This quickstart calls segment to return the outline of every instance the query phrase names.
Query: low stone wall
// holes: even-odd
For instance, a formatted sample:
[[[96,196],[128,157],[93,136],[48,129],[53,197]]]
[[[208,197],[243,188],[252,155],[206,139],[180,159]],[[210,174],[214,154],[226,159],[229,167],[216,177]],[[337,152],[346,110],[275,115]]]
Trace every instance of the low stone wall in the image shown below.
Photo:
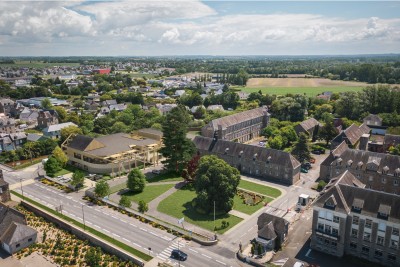
[[[51,222],[55,223],[59,227],[71,233],[76,236],[80,239],[84,240],[88,240],[92,245],[101,247],[103,250],[124,260],[131,261],[136,264],[140,266],[144,266],[144,261],[130,254],[99,238],[95,236],[90,233],[86,232],[79,228],[66,222],[63,220],[27,202],[21,201],[22,206],[23,206],[37,215],[42,217]]]
[[[237,258],[243,262],[245,262],[253,266],[260,267],[265,267],[265,265],[258,262],[251,258],[247,257],[244,255],[239,251],[238,251],[236,255],[237,255]]]

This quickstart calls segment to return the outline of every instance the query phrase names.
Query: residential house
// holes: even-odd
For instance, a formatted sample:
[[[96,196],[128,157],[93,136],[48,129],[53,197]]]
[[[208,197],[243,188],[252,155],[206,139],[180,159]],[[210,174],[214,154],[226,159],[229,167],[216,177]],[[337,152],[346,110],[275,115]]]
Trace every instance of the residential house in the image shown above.
[[[349,171],[347,171],[342,174],[332,179],[325,188],[322,195],[316,200],[313,206],[313,217],[311,241],[310,247],[315,250],[319,251],[339,257],[346,255],[362,258],[368,261],[385,266],[400,266],[399,232],[400,226],[400,196],[367,188],[364,184]]]
[[[93,100],[89,100],[85,102],[85,110],[93,111],[97,111],[100,106],[98,102]]]
[[[3,174],[3,170],[0,169],[0,202],[7,202],[11,200],[9,188],[9,184],[4,180]]]
[[[40,135],[33,133],[28,133],[27,136],[27,138],[26,138],[28,142],[35,142],[43,140],[47,138],[48,137],[42,136],[44,135]]]
[[[212,111],[219,110],[223,111],[225,110],[222,105],[209,105],[207,108],[208,111]]]
[[[154,129],[143,129],[131,134],[120,133],[94,138],[82,135],[71,136],[61,145],[69,159],[69,164],[93,173],[120,173],[129,171],[140,164],[158,164],[160,157],[158,152],[162,143],[162,132]]]
[[[239,97],[240,100],[247,100],[247,99],[250,94],[249,93],[238,91],[240,92],[236,92],[236,93]]]
[[[27,247],[36,242],[37,238],[37,231],[29,226],[27,226],[25,215],[15,209],[9,207],[1,203],[0,204],[0,244],[2,249],[6,252],[10,254],[14,254],[22,249]]]
[[[102,102],[101,103],[102,107],[109,107],[111,105],[116,105],[117,103],[118,102],[114,99],[110,99],[112,100],[106,100]]]
[[[39,111],[37,119],[38,124],[38,128],[42,129],[48,127],[52,125],[55,125],[59,123],[58,117],[58,113],[54,110],[42,110],[40,111]]]
[[[213,138],[217,138],[223,140],[243,142],[246,142],[256,137],[260,136],[262,130],[268,125],[270,116],[266,107],[262,107],[253,109],[223,117],[218,119],[213,120],[203,127],[201,130],[202,135],[206,137]]]
[[[37,118],[39,117],[39,113],[37,110],[33,110],[27,107],[25,107],[20,114],[19,118],[21,119],[19,120],[29,125],[36,125],[37,123]]]
[[[310,138],[314,139],[318,132],[320,124],[315,118],[310,118],[308,119],[303,121],[295,126],[294,128],[298,136],[301,133],[306,133]]]
[[[61,137],[61,131],[62,129],[70,126],[74,126],[78,127],[77,125],[71,122],[67,122],[65,123],[50,125],[50,126],[43,129],[42,131],[44,136],[47,137],[54,139]]]
[[[360,140],[363,135],[364,135],[364,140],[366,139],[366,143],[368,143],[369,136],[365,136],[369,134],[370,130],[370,129],[364,122],[361,126],[356,126],[358,125],[353,124],[344,130],[341,131],[331,142],[331,149],[333,149],[344,141],[351,147],[354,148],[358,148],[360,144]],[[365,140],[364,143],[365,145]]]
[[[16,105],[14,101],[8,98],[1,98],[0,101],[0,113],[4,113],[7,116],[12,116],[15,111],[15,105]]]
[[[15,120],[12,118],[8,118],[10,117],[3,115],[5,114],[1,114],[0,117],[0,133],[7,133],[5,134],[15,133],[16,131]]]
[[[368,188],[395,194],[400,194],[400,156],[386,154],[360,150],[350,149],[344,141],[337,148],[333,150],[327,158],[320,164],[320,178],[327,181],[346,171],[350,172]]]
[[[165,115],[169,113],[173,108],[177,107],[177,104],[161,104],[157,103],[156,106],[156,107],[162,115]]]
[[[382,125],[382,121],[384,121],[378,115],[370,114],[364,118],[363,121],[371,130],[371,134],[378,135],[385,135],[387,127]]]
[[[261,178],[270,181],[276,181],[282,183],[291,185],[294,184],[300,180],[300,163],[289,153],[283,151],[256,146],[238,143],[230,141],[200,136],[196,136],[193,141],[200,155],[215,155],[227,162],[230,165],[238,169],[241,173]]]
[[[256,241],[264,247],[264,251],[273,250],[279,250],[287,239],[289,227],[289,222],[283,218],[275,216],[271,214],[267,213],[262,213],[258,218],[257,224],[258,228],[258,235]]]

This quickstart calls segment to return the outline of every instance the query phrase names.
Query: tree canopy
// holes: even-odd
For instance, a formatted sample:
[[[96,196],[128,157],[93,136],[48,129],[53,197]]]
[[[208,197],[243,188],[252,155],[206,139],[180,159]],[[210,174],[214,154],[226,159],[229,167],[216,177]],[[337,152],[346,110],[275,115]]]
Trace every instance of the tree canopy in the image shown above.
[[[208,213],[213,209],[214,201],[217,210],[220,211],[229,212],[233,206],[233,199],[237,191],[240,179],[240,174],[238,170],[221,159],[213,155],[211,156],[203,156],[200,161],[196,174],[194,185],[197,195],[196,204],[199,208]]]
[[[95,188],[94,193],[95,191],[96,196],[102,198],[109,195],[110,193],[110,188],[107,182],[105,181],[99,181],[98,183],[97,181]]]
[[[309,143],[308,136],[304,133],[300,133],[299,135],[299,139],[296,143],[291,153],[295,158],[301,162],[305,161],[306,160],[310,160],[311,158],[310,148]]]
[[[133,192],[141,192],[144,190],[146,182],[146,179],[144,175],[140,169],[136,168],[135,168],[133,169],[132,169],[128,176],[127,183],[127,187]]]
[[[62,149],[58,146],[53,150],[52,154],[54,158],[58,161],[61,167],[64,167],[68,161],[68,157],[67,156]]]
[[[54,177],[55,173],[61,170],[61,166],[59,162],[54,156],[50,156],[47,161],[44,165],[44,169],[45,169],[47,175],[51,177]]]

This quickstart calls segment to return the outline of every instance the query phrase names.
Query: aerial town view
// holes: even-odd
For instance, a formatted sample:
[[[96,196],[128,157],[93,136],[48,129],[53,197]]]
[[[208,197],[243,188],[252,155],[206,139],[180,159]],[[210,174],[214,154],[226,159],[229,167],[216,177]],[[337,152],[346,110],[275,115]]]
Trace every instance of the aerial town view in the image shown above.
[[[161,0],[97,1],[87,0],[65,1],[6,1],[0,1],[0,267],[157,267],[278,267],[400,267],[400,1],[240,1]]]

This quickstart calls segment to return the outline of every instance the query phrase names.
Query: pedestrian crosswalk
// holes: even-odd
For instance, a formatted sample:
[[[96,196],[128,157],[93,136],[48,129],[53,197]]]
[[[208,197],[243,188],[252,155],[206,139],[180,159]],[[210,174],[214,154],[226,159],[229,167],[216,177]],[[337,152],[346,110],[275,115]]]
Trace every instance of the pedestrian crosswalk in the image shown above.
[[[177,265],[178,263],[177,261],[173,260],[170,258],[172,250],[177,249],[183,250],[186,245],[187,245],[185,240],[177,239],[176,239],[165,249],[160,253],[157,256],[157,258],[163,261],[173,265]],[[180,264],[181,267],[184,267],[184,265]]]

